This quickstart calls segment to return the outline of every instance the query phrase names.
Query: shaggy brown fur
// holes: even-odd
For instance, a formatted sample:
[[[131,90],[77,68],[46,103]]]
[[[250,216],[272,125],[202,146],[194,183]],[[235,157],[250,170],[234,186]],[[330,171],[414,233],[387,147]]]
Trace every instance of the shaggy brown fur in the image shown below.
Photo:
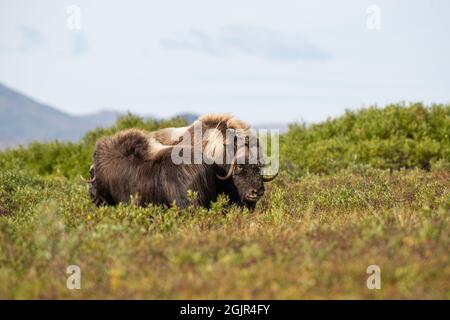
[[[215,159],[216,152],[226,157],[226,152],[225,148],[232,146],[235,154],[248,160],[250,152],[248,145],[245,148],[237,149],[238,144],[237,139],[241,139],[240,143],[245,143],[254,132],[251,132],[249,125],[228,114],[212,114],[202,116],[189,127],[177,128],[167,128],[151,133],[158,142],[164,145],[170,145],[183,144],[183,135],[189,135],[191,144],[194,144],[194,126],[201,123],[202,127],[202,141],[201,145],[203,154],[211,159]],[[236,166],[236,168],[233,172],[233,177],[225,181],[217,180],[216,182],[219,193],[226,193],[232,202],[252,208],[255,206],[257,199],[263,195],[264,191],[264,187],[262,173],[260,167],[264,162],[258,139],[256,139],[256,147],[251,149],[252,155],[256,154],[259,164],[253,165],[248,164]],[[230,164],[217,164],[218,170],[223,177],[230,170]],[[234,130],[238,137],[233,141],[226,141],[226,136],[227,130]],[[249,194],[256,195],[256,200],[250,201],[246,200]],[[216,132],[205,134],[209,129],[217,129]]]
[[[149,152],[152,148],[148,144],[146,135],[141,131],[133,129],[121,132],[111,137],[104,138],[98,141],[94,155],[94,162],[90,177],[94,180],[91,184],[90,193],[93,201],[98,205],[103,203],[115,205],[121,202],[125,203],[129,201],[131,196],[135,196],[139,205],[144,206],[151,203],[169,206],[175,202],[178,206],[185,207],[190,204],[187,198],[188,189],[199,193],[199,197],[196,203],[202,206],[209,206],[210,202],[215,200],[217,196],[215,181],[215,173],[212,167],[203,164],[181,165],[175,165],[171,160],[172,148],[161,149],[149,159]]]
[[[104,203],[114,205],[120,202],[128,202],[132,194],[137,197],[140,205],[146,205],[150,203],[169,205],[174,201],[180,206],[188,206],[187,191],[191,190],[199,193],[198,205],[207,206],[216,199],[218,193],[224,193],[228,195],[232,203],[254,208],[256,201],[264,194],[264,187],[260,164],[251,165],[221,164],[187,164],[175,165],[172,160],[171,155],[173,148],[184,141],[183,135],[191,135],[190,144],[186,147],[191,153],[194,145],[194,126],[197,122],[190,126],[181,128],[168,128],[149,133],[135,129],[125,130],[111,137],[104,138],[98,141],[94,155],[94,163],[90,171],[91,179],[90,191],[91,197],[97,205]],[[224,148],[231,142],[225,141],[227,129],[233,129],[237,131],[238,139],[248,138],[249,132],[248,125],[228,115],[209,115],[198,118],[202,125],[202,150],[208,158],[218,150],[225,156]],[[216,178],[216,174],[223,176],[233,168],[232,178],[223,181]],[[248,146],[241,153],[245,158],[249,155]],[[237,143],[235,138],[230,144],[236,151]],[[210,129],[218,129],[212,133],[204,134]]]

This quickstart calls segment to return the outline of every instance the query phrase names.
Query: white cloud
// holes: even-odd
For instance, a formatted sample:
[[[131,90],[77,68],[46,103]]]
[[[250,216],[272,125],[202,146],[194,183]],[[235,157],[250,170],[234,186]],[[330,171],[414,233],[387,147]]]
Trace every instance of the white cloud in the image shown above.
[[[24,25],[19,25],[17,28],[18,31],[21,39],[21,41],[18,48],[20,50],[28,50],[34,48],[43,46],[46,42],[45,38],[37,29]]]
[[[297,34],[292,35],[262,27],[234,26],[227,26],[221,28],[218,33],[212,34],[199,30],[191,30],[187,33],[170,38],[165,38],[160,41],[164,48],[174,50],[191,50],[205,53],[216,56],[227,56],[235,54],[242,54],[260,57],[270,60],[324,60],[330,58],[329,52],[319,48],[303,37]]]
[[[19,25],[13,30],[14,34],[14,37],[8,39],[9,41],[4,39],[0,39],[0,51],[21,52],[29,51],[33,49],[42,48],[47,42],[44,36],[40,31],[35,28],[25,25]]]
[[[446,14],[450,9],[450,1],[392,0],[376,0],[382,11],[382,29],[375,32],[366,28],[366,10],[373,0],[324,0],[310,1],[236,0],[218,1],[202,0],[136,1],[131,5],[115,0],[76,0],[82,15],[82,30],[73,32],[66,27],[67,7],[74,1],[34,0],[16,1],[0,1],[0,81],[42,101],[73,113],[86,113],[105,108],[164,116],[170,116],[183,111],[199,113],[214,112],[229,112],[253,122],[274,122],[299,120],[316,121],[341,113],[346,108],[356,108],[373,103],[383,104],[398,101],[450,102],[450,43],[447,39],[450,22]],[[19,25],[29,27],[31,32],[17,30]],[[21,45],[29,50],[17,50]]]

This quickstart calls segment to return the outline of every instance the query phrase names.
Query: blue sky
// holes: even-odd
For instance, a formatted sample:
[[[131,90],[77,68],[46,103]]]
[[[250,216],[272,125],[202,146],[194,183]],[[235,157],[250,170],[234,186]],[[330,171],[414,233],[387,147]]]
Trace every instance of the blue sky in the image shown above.
[[[0,1],[0,82],[73,114],[91,113],[101,109],[126,110],[165,117],[187,111],[198,113],[227,112],[254,123],[306,121],[319,121],[342,113],[346,108],[355,109],[373,104],[381,105],[398,101],[450,102],[450,18],[450,2],[445,0],[413,1],[409,0],[367,1],[362,0],[326,1],[201,0],[177,1],[59,1],[17,1]],[[67,28],[68,8],[75,4],[80,10],[80,31]],[[368,19],[373,19],[373,4],[379,11],[379,30],[367,28]]]

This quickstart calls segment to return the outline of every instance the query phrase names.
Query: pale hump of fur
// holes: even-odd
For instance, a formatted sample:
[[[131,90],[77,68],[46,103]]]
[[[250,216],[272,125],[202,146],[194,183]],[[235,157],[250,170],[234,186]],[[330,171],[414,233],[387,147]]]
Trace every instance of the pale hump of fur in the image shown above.
[[[194,144],[193,133],[195,127],[201,124],[202,132],[202,146],[204,155],[212,159],[219,159],[225,154],[224,143],[229,144],[233,141],[225,141],[227,130],[234,130],[238,139],[243,139],[248,136],[255,134],[251,132],[249,125],[229,114],[208,114],[200,117],[190,126],[175,128],[166,128],[146,134],[149,145],[149,157],[153,158],[159,151],[168,147],[176,145],[183,141],[189,134],[192,146]]]
[[[250,127],[249,125],[228,114],[208,114],[210,115],[205,115],[200,117],[197,121],[200,121],[204,123],[202,124],[211,124],[210,128],[214,127],[220,130],[219,127],[223,124],[224,124],[226,129],[242,130],[245,131],[249,129]]]
[[[253,137],[257,139],[255,132],[251,130],[250,126],[242,121],[228,114],[211,114],[200,117],[197,121],[202,123],[204,127],[206,127],[207,132],[203,138],[205,144],[203,152],[206,156],[217,161],[225,156],[225,148],[224,144],[228,145],[233,143],[233,141],[225,141],[227,130],[234,130],[234,133],[238,139],[238,146],[244,146],[246,137],[247,138]],[[245,156],[246,148],[239,148],[237,152],[236,156],[240,157]],[[257,148],[256,150],[252,150],[255,154],[259,152]],[[262,149],[258,149],[260,150],[262,153]]]

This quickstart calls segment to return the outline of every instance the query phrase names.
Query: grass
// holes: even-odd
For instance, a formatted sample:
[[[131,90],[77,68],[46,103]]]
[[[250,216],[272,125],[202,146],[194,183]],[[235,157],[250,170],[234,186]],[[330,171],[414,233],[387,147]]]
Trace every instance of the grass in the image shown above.
[[[183,210],[177,208],[165,209],[153,206],[141,208],[130,205],[97,208],[89,200],[86,188],[71,172],[72,162],[66,168],[62,159],[36,161],[32,167],[25,162],[31,148],[16,151],[17,159],[6,152],[0,160],[3,165],[0,175],[0,299],[98,299],[114,298],[137,299],[350,299],[450,299],[450,269],[448,249],[450,245],[450,172],[445,154],[430,158],[431,166],[396,170],[372,163],[350,163],[344,168],[316,172],[301,161],[282,152],[284,163],[280,177],[271,184],[254,212],[226,205],[226,198],[220,198],[209,210],[193,207]],[[366,268],[376,264],[381,268],[382,290],[368,290]],[[66,268],[70,265],[79,265],[81,269],[81,290],[68,290]],[[63,144],[59,154],[75,154],[69,145]],[[282,143],[290,139],[291,131]]]

